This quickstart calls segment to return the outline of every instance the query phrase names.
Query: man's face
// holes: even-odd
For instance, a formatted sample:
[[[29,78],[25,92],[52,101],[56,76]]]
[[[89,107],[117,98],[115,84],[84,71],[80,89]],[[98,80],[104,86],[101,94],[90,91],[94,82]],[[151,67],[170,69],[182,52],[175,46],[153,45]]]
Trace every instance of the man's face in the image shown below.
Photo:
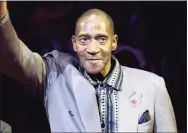
[[[108,72],[110,70],[111,64],[111,52],[116,49],[117,45],[117,35],[114,35],[111,30],[110,26],[107,20],[106,19],[99,16],[93,15],[84,18],[78,23],[76,31],[76,35],[72,37],[73,46],[74,50],[77,54],[80,60],[80,63],[82,66],[88,73],[93,74],[97,74],[102,73],[104,77]]]

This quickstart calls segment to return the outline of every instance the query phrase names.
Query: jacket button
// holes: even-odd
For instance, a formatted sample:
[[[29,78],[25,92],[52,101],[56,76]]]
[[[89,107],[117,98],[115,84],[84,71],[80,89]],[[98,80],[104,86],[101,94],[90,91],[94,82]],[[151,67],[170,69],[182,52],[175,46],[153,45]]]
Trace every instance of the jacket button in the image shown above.
[[[100,88],[104,88],[106,84],[102,83],[98,86],[100,86]]]
[[[104,121],[101,125],[102,128],[106,127],[105,126]]]
[[[74,113],[71,111],[69,111],[69,114],[72,116],[74,116]]]

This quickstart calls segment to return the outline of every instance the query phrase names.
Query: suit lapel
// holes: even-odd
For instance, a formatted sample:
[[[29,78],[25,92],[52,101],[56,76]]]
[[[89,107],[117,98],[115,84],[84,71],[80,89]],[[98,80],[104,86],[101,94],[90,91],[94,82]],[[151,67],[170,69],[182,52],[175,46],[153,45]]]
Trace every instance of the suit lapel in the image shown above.
[[[99,115],[98,107],[96,99],[95,90],[93,86],[76,70],[75,70],[77,74],[72,77],[73,79],[74,77],[73,81],[75,81],[72,89],[73,89],[77,105],[81,118],[82,121],[85,128],[86,132],[101,132],[100,120]]]
[[[122,90],[123,91],[119,92],[119,132],[136,132],[137,130],[138,123],[139,109],[140,102],[141,98],[141,94],[135,91],[126,72],[125,73],[125,69],[124,72],[124,76],[122,86]]]

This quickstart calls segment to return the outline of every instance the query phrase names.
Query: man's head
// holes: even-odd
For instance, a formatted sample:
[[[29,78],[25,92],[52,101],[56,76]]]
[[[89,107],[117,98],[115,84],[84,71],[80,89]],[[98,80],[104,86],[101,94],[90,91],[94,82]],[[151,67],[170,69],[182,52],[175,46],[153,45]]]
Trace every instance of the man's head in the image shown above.
[[[116,49],[118,37],[114,33],[114,25],[113,21],[109,15],[102,11],[98,9],[90,9],[81,15],[76,22],[75,35],[72,36],[73,48],[74,50],[77,54],[80,60],[80,63],[85,70],[90,74],[97,74],[101,73],[104,77],[109,72],[111,65],[111,53]]]

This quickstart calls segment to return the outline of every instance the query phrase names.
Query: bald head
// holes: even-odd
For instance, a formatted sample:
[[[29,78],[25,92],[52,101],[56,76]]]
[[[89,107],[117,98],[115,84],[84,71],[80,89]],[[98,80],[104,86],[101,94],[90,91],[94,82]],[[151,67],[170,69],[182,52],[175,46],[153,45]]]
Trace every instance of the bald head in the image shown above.
[[[99,9],[91,9],[85,12],[77,19],[75,29],[75,34],[76,34],[79,28],[78,28],[81,22],[85,21],[87,18],[94,16],[102,18],[106,23],[104,24],[107,24],[109,26],[110,30],[111,33],[114,34],[114,23],[111,17],[105,12]]]
[[[82,14],[78,19],[76,23],[75,35],[72,36],[73,49],[77,54],[79,58],[81,66],[85,69],[87,73],[92,74],[97,74],[101,73],[104,77],[107,75],[110,70],[111,64],[111,57],[112,51],[114,51],[117,47],[118,36],[114,33],[114,24],[110,16],[106,13],[105,12],[98,9],[91,9]]]

